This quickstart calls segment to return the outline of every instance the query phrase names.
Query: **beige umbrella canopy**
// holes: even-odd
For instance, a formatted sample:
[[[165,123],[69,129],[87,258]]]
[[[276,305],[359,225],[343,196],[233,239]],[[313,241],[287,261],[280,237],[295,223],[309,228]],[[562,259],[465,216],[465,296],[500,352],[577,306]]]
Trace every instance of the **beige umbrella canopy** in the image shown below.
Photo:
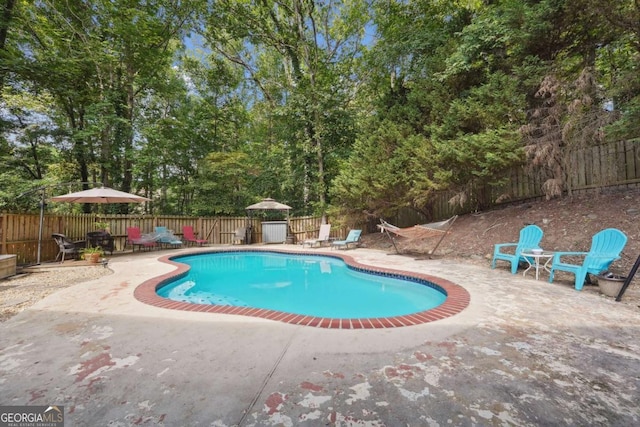
[[[292,209],[290,206],[280,203],[271,198],[265,198],[260,202],[249,206],[244,209],[249,210],[288,210]]]
[[[136,195],[116,190],[106,187],[100,187],[53,197],[50,200],[54,202],[87,203],[141,203],[147,201],[151,201],[151,199]]]

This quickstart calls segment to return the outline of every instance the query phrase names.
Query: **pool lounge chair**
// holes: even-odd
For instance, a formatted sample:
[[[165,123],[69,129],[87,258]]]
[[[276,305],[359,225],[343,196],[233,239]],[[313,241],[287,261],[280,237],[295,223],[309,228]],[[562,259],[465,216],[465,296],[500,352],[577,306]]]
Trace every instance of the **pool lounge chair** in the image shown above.
[[[529,225],[521,229],[518,243],[510,243],[496,244],[494,247],[494,252],[491,267],[494,270],[496,266],[496,261],[501,260],[506,261],[511,263],[511,273],[516,274],[520,262],[524,262],[527,260],[520,255],[524,250],[531,249],[540,249],[539,244],[543,236],[543,230],[539,227],[535,225]],[[510,247],[514,248],[513,253],[502,252],[502,248]]]
[[[575,275],[575,282],[574,286],[576,290],[582,290],[585,280],[590,283],[589,273],[596,275],[608,269],[612,262],[620,258],[620,254],[626,245],[627,240],[627,236],[619,230],[613,228],[609,228],[596,233],[592,238],[592,244],[589,252],[556,252],[553,257],[549,281],[552,284],[556,271],[565,271]],[[571,263],[567,261],[562,261],[562,257],[583,257],[582,263]]]
[[[331,224],[321,224],[319,229],[318,238],[314,239],[308,239],[303,242],[303,247],[307,246],[311,248],[316,246],[319,247],[324,244],[329,243],[330,236]]]
[[[245,227],[240,227],[235,230],[232,243],[233,245],[238,244],[243,245],[241,244],[245,244],[247,236],[247,228]]]
[[[135,251],[135,247],[138,246],[139,248],[150,249],[156,247],[157,245],[154,239],[147,235],[142,235],[139,227],[126,227],[127,237],[125,242],[125,246],[130,245],[132,246],[134,253]]]
[[[182,245],[182,241],[169,230],[164,226],[156,226],[154,230],[155,232],[155,238],[156,242],[163,246],[171,247],[176,248],[174,247],[179,247]]]
[[[331,242],[331,247],[339,249],[341,248],[345,249],[349,249],[349,247],[355,247],[360,244],[360,240],[361,230],[356,230],[352,229],[345,240],[338,240]]]
[[[192,226],[183,226],[182,229],[183,233],[183,237],[185,241],[188,244],[195,244],[199,246],[201,246],[206,243],[207,243],[207,239],[199,239],[196,237]]]

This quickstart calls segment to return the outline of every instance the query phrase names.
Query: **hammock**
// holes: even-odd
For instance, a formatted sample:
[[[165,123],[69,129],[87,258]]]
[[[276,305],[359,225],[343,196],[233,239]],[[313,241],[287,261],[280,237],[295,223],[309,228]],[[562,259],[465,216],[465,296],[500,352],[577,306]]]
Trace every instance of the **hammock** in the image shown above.
[[[397,253],[400,253],[390,232],[398,236],[412,240],[417,239],[422,239],[437,236],[441,236],[441,237],[432,251],[430,251],[430,256],[434,253],[450,229],[457,218],[457,215],[456,215],[446,220],[432,223],[416,225],[411,227],[401,228],[380,219],[381,223],[376,226],[389,237]]]

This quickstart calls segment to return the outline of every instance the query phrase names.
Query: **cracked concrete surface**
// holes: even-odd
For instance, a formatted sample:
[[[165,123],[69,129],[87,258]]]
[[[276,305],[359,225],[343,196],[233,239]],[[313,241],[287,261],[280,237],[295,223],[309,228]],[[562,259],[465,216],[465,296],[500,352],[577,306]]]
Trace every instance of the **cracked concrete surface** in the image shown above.
[[[216,314],[173,311],[141,304],[132,297],[134,288],[148,278],[169,272],[174,267],[156,261],[168,251],[114,257],[109,264],[115,274],[63,289],[0,325],[0,405],[65,405],[67,426],[128,425],[205,426],[277,426],[320,425],[353,426],[590,425],[627,426],[640,424],[640,314],[637,307],[621,304],[588,289],[578,293],[568,281],[549,284],[544,276],[539,280],[510,274],[505,266],[495,269],[444,260],[417,260],[368,249],[355,249],[348,253],[362,263],[435,275],[464,286],[471,295],[471,306],[458,315],[429,324],[382,330],[330,330],[290,325],[261,319]]]

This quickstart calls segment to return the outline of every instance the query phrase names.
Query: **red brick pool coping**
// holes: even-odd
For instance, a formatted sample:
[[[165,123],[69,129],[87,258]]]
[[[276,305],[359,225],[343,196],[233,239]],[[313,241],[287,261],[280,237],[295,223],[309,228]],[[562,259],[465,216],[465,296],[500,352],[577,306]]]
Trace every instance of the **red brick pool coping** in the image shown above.
[[[209,251],[180,254],[161,257],[159,261],[176,266],[176,270],[146,281],[137,287],[133,294],[138,301],[157,307],[175,310],[237,315],[255,317],[298,325],[334,329],[369,329],[402,327],[423,324],[447,318],[456,315],[466,308],[470,302],[470,295],[464,288],[445,279],[429,275],[412,272],[376,267],[359,263],[347,254],[322,252],[318,251],[311,252],[253,248],[251,249],[217,249]],[[190,266],[171,260],[174,258],[189,255],[226,252],[255,252],[257,251],[274,252],[298,255],[303,254],[322,255],[340,258],[348,265],[354,268],[372,272],[411,277],[429,282],[445,292],[447,296],[446,300],[438,307],[425,311],[399,316],[379,318],[328,318],[294,314],[267,309],[190,303],[170,300],[157,295],[156,290],[163,285],[174,278],[188,272]]]

